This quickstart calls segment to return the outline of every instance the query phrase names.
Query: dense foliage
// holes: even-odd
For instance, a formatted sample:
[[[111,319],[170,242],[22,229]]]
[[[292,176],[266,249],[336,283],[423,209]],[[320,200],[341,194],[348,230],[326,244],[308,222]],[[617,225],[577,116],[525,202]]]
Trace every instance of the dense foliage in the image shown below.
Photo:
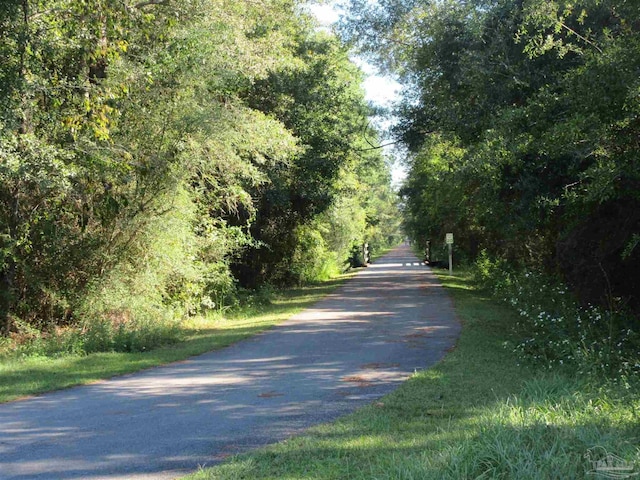
[[[627,312],[591,304],[581,305],[570,295],[565,285],[543,273],[532,271],[515,271],[503,260],[493,261],[485,254],[481,254],[475,269],[476,282],[497,301],[508,305],[517,311],[519,319],[514,326],[519,339],[515,346],[515,351],[523,362],[531,362],[549,370],[565,369],[584,378],[589,378],[597,382],[604,378],[614,379],[628,389],[638,387],[640,336],[634,325],[634,318]]]
[[[81,326],[95,349],[112,349],[114,335],[123,337],[122,348],[143,349],[150,346],[139,340],[141,328],[153,338],[165,338],[177,320],[202,309],[218,307],[232,296],[239,283],[231,271],[240,272],[244,284],[314,280],[327,273],[326,260],[343,263],[353,242],[387,240],[397,226],[390,220],[394,206],[386,160],[377,153],[360,154],[363,135],[376,135],[362,127],[369,112],[360,88],[361,76],[334,37],[315,32],[314,25],[295,0],[164,0],[132,1],[8,0],[0,3],[0,218],[0,332],[20,339],[66,326]]]
[[[377,234],[376,229],[385,215],[390,219],[393,215],[393,195],[389,188],[390,178],[381,154],[368,149],[367,139],[375,140],[375,134],[368,125],[369,108],[363,101],[362,74],[350,61],[346,51],[336,39],[321,34],[311,38],[300,38],[294,53],[300,61],[297,66],[271,73],[267,78],[257,81],[247,96],[248,105],[278,119],[295,135],[303,149],[286,168],[276,168],[269,173],[271,181],[258,187],[253,194],[257,205],[256,220],[251,227],[252,237],[260,242],[260,247],[247,250],[236,270],[245,283],[306,281],[318,277],[326,269],[339,269],[348,256],[352,246],[367,241],[383,246],[393,240],[381,236],[398,231],[388,219]]]
[[[457,1],[393,0],[373,3],[350,0],[342,33],[404,82],[406,94],[396,113],[399,120],[396,133],[410,151],[408,178],[402,190],[407,228],[414,240],[439,245],[446,232],[455,232],[456,249],[472,259],[482,251],[516,265],[561,275],[583,302],[593,302],[612,307],[640,309],[640,163],[638,159],[640,131],[640,4],[623,0],[581,0],[574,2],[537,0]]]

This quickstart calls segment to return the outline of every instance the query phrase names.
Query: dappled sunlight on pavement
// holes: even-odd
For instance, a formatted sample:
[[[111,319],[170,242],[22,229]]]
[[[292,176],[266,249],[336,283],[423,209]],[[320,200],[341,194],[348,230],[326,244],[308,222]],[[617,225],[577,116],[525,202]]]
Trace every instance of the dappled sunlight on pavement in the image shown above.
[[[417,369],[425,368],[440,359],[454,344],[460,330],[450,300],[431,272],[404,245],[361,271],[331,295],[276,328],[222,350],[160,368],[0,406],[0,479],[168,479],[223,459],[227,456],[289,437],[311,425],[333,419],[390,392]]]

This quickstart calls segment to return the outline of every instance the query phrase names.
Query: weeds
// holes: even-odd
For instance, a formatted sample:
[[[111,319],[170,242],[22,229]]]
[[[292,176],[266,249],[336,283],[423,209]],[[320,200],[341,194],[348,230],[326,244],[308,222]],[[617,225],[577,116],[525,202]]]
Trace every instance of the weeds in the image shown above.
[[[522,338],[514,347],[523,360],[532,361],[550,370],[556,368],[572,368],[579,374],[615,380],[628,385],[640,372],[640,335],[631,315],[619,308],[590,305],[583,306],[571,295],[567,286],[545,274],[528,270],[518,272],[508,269],[505,263],[499,260],[491,260],[484,254],[476,264],[476,279],[498,299],[514,308],[519,313],[519,320],[515,326]]]
[[[180,341],[184,335],[184,330],[180,322],[174,321],[128,319],[123,313],[119,313],[112,318],[91,320],[75,327],[58,327],[50,331],[32,333],[31,335],[17,334],[3,340],[0,344],[0,358],[5,360],[32,357],[59,357],[69,355],[86,355],[98,352],[142,352]]]

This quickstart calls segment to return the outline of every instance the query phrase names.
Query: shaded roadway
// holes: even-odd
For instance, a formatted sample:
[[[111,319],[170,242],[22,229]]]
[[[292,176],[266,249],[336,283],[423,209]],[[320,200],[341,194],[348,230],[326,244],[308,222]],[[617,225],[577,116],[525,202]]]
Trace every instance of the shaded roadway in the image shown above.
[[[433,365],[454,345],[460,329],[448,296],[428,268],[419,262],[407,246],[401,246],[365,269],[326,298],[277,327],[227,348],[155,369],[11,403],[0,405],[0,479],[171,479],[219,461],[232,454],[281,440],[317,423],[330,421],[391,391],[415,371]]]

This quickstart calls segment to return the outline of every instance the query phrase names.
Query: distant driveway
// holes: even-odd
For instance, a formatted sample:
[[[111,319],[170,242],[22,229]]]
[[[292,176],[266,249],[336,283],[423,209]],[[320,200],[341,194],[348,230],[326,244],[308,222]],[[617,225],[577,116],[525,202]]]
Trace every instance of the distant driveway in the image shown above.
[[[428,268],[420,263],[408,247],[403,245],[365,269],[325,299],[277,327],[230,347],[166,366],[82,387],[74,388],[0,406],[0,479],[171,479],[219,461],[232,454],[281,440],[317,423],[330,421],[390,392],[413,373],[437,362],[455,342],[460,330],[448,296]]]

